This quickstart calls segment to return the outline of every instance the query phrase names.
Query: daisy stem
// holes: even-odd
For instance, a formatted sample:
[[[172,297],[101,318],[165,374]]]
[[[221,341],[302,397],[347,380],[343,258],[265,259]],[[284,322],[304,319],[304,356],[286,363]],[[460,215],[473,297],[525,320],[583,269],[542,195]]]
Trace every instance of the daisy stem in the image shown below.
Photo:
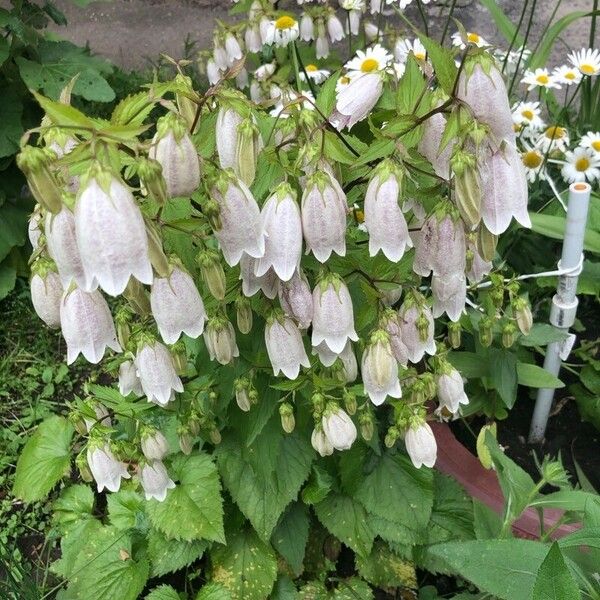
[[[522,61],[525,50],[526,43],[529,38],[533,22],[533,18],[536,11],[537,0],[533,0],[531,9],[525,34],[525,38],[523,43],[515,69],[515,72],[512,78],[509,89],[509,98],[511,94],[516,80],[518,75],[520,66]]]
[[[427,37],[429,35],[427,18],[421,1],[422,0],[417,0],[418,9],[420,13],[421,18],[423,22],[424,27],[424,31]]]
[[[301,83],[299,65],[297,53],[296,48],[295,41],[291,41],[288,47],[289,53],[291,55],[295,76],[297,91],[301,95]]]
[[[519,21],[516,28],[508,49],[507,50],[503,61],[502,70],[503,74],[505,72],[507,63],[508,61],[509,55],[513,48],[519,34],[520,29],[521,29],[529,0],[525,0],[523,4],[523,8],[520,15]],[[523,41],[523,46],[525,45],[525,41]]]
[[[458,0],[452,0],[452,1],[447,17],[442,35],[440,42],[440,45],[443,45],[449,28],[449,25],[453,15],[457,1]]]
[[[346,14],[348,33],[348,58],[349,60],[352,56],[352,34],[351,25],[350,10],[346,10]]]
[[[596,21],[598,10],[599,4],[599,0],[594,0],[592,11],[592,15],[590,27],[589,48],[593,48],[596,41],[595,39],[596,27]]]
[[[549,28],[556,15],[561,4],[563,0],[558,0],[549,19],[548,20],[545,27],[536,44],[531,54],[531,59],[533,59]]]

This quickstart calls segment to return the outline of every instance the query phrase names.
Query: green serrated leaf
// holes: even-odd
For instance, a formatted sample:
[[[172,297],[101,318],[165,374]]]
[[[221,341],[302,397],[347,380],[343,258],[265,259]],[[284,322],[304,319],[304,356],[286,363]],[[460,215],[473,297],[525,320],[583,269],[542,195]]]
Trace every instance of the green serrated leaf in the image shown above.
[[[337,582],[337,586],[333,591],[331,596],[332,600],[373,600],[373,593],[367,582],[364,581],[357,577],[352,577],[347,579],[342,579]]]
[[[415,564],[400,557],[396,554],[382,541],[377,541],[368,557],[357,556],[356,561],[357,568],[360,576],[373,585],[380,588],[399,587],[414,589],[418,587],[416,577]]]
[[[565,562],[558,543],[554,541],[546,557],[539,568],[533,589],[532,600],[580,600],[581,595],[577,586]]]
[[[168,539],[160,532],[155,529],[151,529],[148,534],[148,556],[151,566],[151,576],[158,577],[182,569],[201,558],[208,545],[205,541],[196,540],[191,542],[180,540]]]
[[[273,546],[278,553],[282,555],[296,576],[298,576],[302,573],[306,544],[308,539],[309,527],[309,519],[307,507],[298,502],[291,504],[284,514],[277,525],[271,537],[271,541]]]
[[[118,125],[141,125],[146,118],[152,111],[158,99],[151,91],[143,91],[128,96],[119,102],[115,108],[111,116],[111,123]]]
[[[424,35],[419,35],[420,40],[426,49],[428,56],[432,63],[436,77],[440,86],[448,95],[452,94],[458,74],[458,70],[455,63],[455,55],[451,49],[445,48],[433,39]]]
[[[232,600],[263,600],[267,598],[273,587],[277,573],[277,564],[274,552],[268,545],[261,541],[253,531],[245,530],[227,535],[227,545],[217,547],[211,552],[212,572],[212,579],[226,588],[231,595]]]
[[[231,594],[225,587],[220,584],[214,582],[210,582],[203,586],[198,593],[195,600],[232,600]]]
[[[95,128],[97,123],[72,106],[53,100],[35,92],[32,93],[42,108],[46,113],[52,122],[57,125],[87,128]]]
[[[92,490],[88,485],[78,484],[67,487],[64,489],[59,497],[53,504],[53,520],[58,525],[63,536],[67,534],[74,527],[80,524],[87,519],[93,519],[94,495]]]
[[[331,114],[335,105],[336,97],[336,86],[340,75],[340,71],[337,71],[331,75],[322,85],[316,100],[316,105],[325,116],[329,117]]]
[[[174,459],[169,470],[170,476],[178,481],[176,487],[168,491],[165,501],[159,502],[153,499],[146,502],[146,510],[152,524],[170,538],[189,541],[203,539],[224,543],[223,512],[220,482],[216,467],[209,456],[205,454],[195,454],[188,456],[178,455]]]
[[[145,596],[145,600],[181,600],[177,592],[171,585],[163,584],[152,590],[149,594]]]
[[[138,528],[141,522],[145,521],[144,507],[145,503],[141,495],[133,490],[121,490],[118,492],[108,495],[107,500],[109,521],[117,529],[124,530]]]
[[[517,389],[517,358],[515,354],[507,350],[503,349],[489,348],[489,355],[490,381],[507,408],[512,408],[516,399]]]
[[[28,502],[43,498],[62,477],[69,473],[70,461],[70,445],[74,430],[68,420],[59,416],[52,416],[40,424],[36,431],[26,444],[18,460],[13,490],[14,495]]]

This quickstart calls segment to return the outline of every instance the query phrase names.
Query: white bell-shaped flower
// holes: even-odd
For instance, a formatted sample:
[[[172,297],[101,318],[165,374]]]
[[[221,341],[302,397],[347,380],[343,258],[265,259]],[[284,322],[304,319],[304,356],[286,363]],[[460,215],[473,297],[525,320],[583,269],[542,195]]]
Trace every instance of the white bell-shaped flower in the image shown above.
[[[157,428],[144,433],[141,440],[141,448],[144,455],[148,460],[161,460],[169,453],[169,446],[166,438]]]
[[[317,345],[312,348],[312,355],[318,355],[319,359],[323,366],[328,367],[332,366],[341,354],[331,351],[330,349],[324,341]]]
[[[330,174],[323,172],[317,172],[308,179],[302,199],[302,224],[306,247],[306,254],[312,252],[317,260],[323,263],[328,260],[332,252],[344,257],[346,253],[346,228],[347,200],[341,188]]]
[[[327,19],[327,28],[328,34],[332,43],[335,43],[342,40],[345,36],[344,32],[344,28],[340,20],[335,13],[331,12]]]
[[[297,270],[289,281],[280,283],[278,293],[279,300],[284,313],[295,320],[301,329],[306,329],[310,326],[313,316],[313,300],[311,291],[306,277]]]
[[[350,128],[367,117],[379,99],[383,91],[383,78],[381,73],[377,72],[372,72],[352,77],[349,83],[339,91],[334,112],[330,120],[335,125],[337,129]]]
[[[327,438],[335,450],[348,450],[357,438],[357,429],[349,415],[335,403],[329,403],[324,412],[322,419],[322,428]]]
[[[468,245],[468,249],[471,253],[471,258],[470,262],[468,261],[466,274],[470,283],[477,283],[483,280],[483,278],[491,272],[493,265],[491,261],[486,261],[479,252],[475,243],[469,240]]]
[[[447,409],[449,413],[456,414],[459,410],[461,404],[467,405],[469,401],[464,389],[464,383],[462,377],[458,371],[449,365],[446,365],[442,373],[437,378],[437,394],[441,410],[441,408]]]
[[[120,394],[125,397],[132,393],[137,397],[144,395],[140,380],[137,374],[137,370],[132,360],[126,360],[119,366],[118,383]]]
[[[86,282],[84,270],[77,243],[74,213],[64,205],[57,214],[47,213],[45,223],[45,233],[47,241],[48,252],[56,264],[63,285],[66,289],[73,281],[80,287],[85,288]],[[95,288],[98,284],[94,281],[89,282],[89,288]]]
[[[388,334],[382,330],[378,330],[372,336],[370,342],[362,356],[361,372],[365,391],[374,405],[379,406],[384,402],[387,396],[398,398],[402,397],[398,374],[398,364],[393,355]]]
[[[198,337],[203,333],[206,316],[204,305],[201,297],[191,276],[180,267],[174,266],[169,276],[164,278],[156,277],[152,285],[150,296],[151,309],[162,338],[168,344],[173,344],[178,341],[182,333],[194,339]]]
[[[398,312],[388,308],[381,320],[381,325],[388,335],[393,356],[400,365],[407,366],[408,358],[408,350],[402,339],[402,331],[400,325]]]
[[[348,340],[358,341],[358,336],[354,327],[354,316],[352,300],[345,284],[341,278],[332,274],[322,280],[315,288],[313,292],[313,319],[312,346],[315,347],[324,342],[333,353],[340,354],[343,350]]]
[[[87,454],[87,461],[91,472],[97,485],[98,493],[106,489],[112,492],[118,492],[121,484],[121,479],[129,479],[130,475],[127,471],[126,465],[122,462],[116,459],[108,444],[101,447],[88,447]]]
[[[344,380],[348,383],[354,382],[358,376],[358,365],[355,354],[350,341],[347,341],[346,345],[338,357],[341,361],[343,366]]]
[[[310,368],[310,362],[305,350],[300,331],[294,322],[288,317],[273,316],[268,320],[265,330],[265,342],[268,355],[274,372],[276,376],[281,372],[289,379],[294,380],[299,376],[300,366]]]
[[[406,298],[398,313],[398,321],[400,326],[401,338],[408,352],[408,360],[413,363],[419,362],[425,354],[434,355],[436,352],[436,345],[434,339],[434,320],[430,309],[426,305],[423,297],[414,293]]]
[[[239,350],[236,341],[235,332],[233,326],[229,321],[219,318],[214,318],[209,320],[203,336],[211,360],[215,360],[223,365],[229,364],[234,358],[239,357]]]
[[[309,42],[313,40],[315,36],[314,19],[307,13],[303,13],[302,17],[301,17],[299,26],[300,30],[300,38],[304,41]]]
[[[433,301],[432,311],[435,319],[446,313],[449,319],[454,322],[459,321],[465,308],[466,298],[466,277],[464,273],[455,273],[442,276],[433,275],[431,286]]]
[[[131,276],[146,284],[152,283],[153,274],[149,256],[147,234],[143,218],[131,192],[120,179],[108,172],[92,167],[88,181],[81,186],[75,207],[75,221],[77,242],[85,274],[88,292],[95,287],[91,282],[95,281],[108,295],[117,296],[123,292]]]
[[[315,427],[311,435],[311,444],[314,450],[322,457],[329,456],[333,454],[334,448],[322,428],[323,427]]]
[[[405,435],[405,444],[407,452],[414,466],[419,469],[423,464],[430,468],[434,466],[437,456],[437,444],[431,427],[424,421],[420,424],[409,428]]]
[[[116,352],[120,352],[121,348],[117,340],[115,326],[107,302],[98,290],[89,293],[77,288],[70,291],[68,289],[63,296],[60,306],[60,318],[62,333],[67,345],[67,364],[72,364],[80,353],[91,363],[96,364],[103,358],[107,346]]]
[[[157,121],[157,132],[154,138],[148,155],[159,162],[162,168],[162,174],[166,184],[168,196],[172,198],[191,195],[200,185],[200,166],[198,154],[184,120],[174,113],[170,113]]]
[[[402,173],[391,161],[385,161],[376,171],[369,184],[366,192],[364,204],[365,225],[369,234],[369,256],[375,256],[380,250],[391,262],[398,262],[404,254],[406,248],[412,247],[412,243],[405,218],[399,203],[401,189]]]
[[[135,365],[141,385],[143,391],[149,401],[164,406],[174,399],[174,392],[183,392],[183,384],[176,372],[170,352],[163,344],[157,341],[149,341],[140,346],[135,359]]]
[[[34,251],[38,249],[40,240],[42,233],[41,227],[42,215],[39,208],[39,204],[36,204],[36,208],[29,218],[28,223],[28,238]]]
[[[259,259],[253,258],[244,253],[240,260],[240,278],[242,281],[242,293],[247,297],[251,297],[261,290],[267,298],[274,299],[277,295],[279,287],[279,280],[272,268],[260,277],[256,277],[256,268]]]
[[[523,227],[531,228],[531,221],[527,210],[528,198],[528,187],[525,169],[518,151],[512,143],[505,143],[496,151],[488,150],[480,164],[480,171],[482,194],[482,204],[481,209],[482,219],[486,227],[492,234],[499,235],[507,229],[513,216]]]
[[[262,39],[260,33],[260,29],[257,24],[249,24],[246,29],[244,35],[244,39],[247,51],[251,53],[257,53],[261,51],[262,47]]]
[[[241,48],[240,44],[236,37],[232,33],[228,33],[225,39],[225,49],[227,54],[228,60],[229,65],[231,65],[236,61],[243,57],[243,52]]]
[[[265,242],[259,207],[247,186],[230,171],[225,171],[212,192],[213,197],[218,201],[220,209],[221,230],[215,231],[215,236],[219,242],[225,260],[229,266],[237,266],[244,252],[254,258],[261,258],[265,251]]]
[[[435,173],[440,177],[446,179],[450,179],[450,160],[455,141],[451,141],[441,150],[440,150],[443,133],[446,127],[447,121],[446,117],[440,113],[436,113],[426,120],[422,126],[422,136],[419,142],[418,150],[431,164]]]
[[[258,260],[255,273],[259,277],[264,276],[271,267],[280,280],[286,282],[290,280],[299,267],[302,250],[302,222],[299,208],[295,198],[295,193],[289,185],[285,183],[280,185],[264,204],[262,211],[262,217],[263,231],[265,235],[265,252],[263,257]]]
[[[144,491],[146,500],[156,499],[158,502],[162,502],[166,499],[167,491],[176,487],[174,482],[169,476],[164,465],[159,459],[152,462],[144,464],[140,472],[140,482]]]
[[[30,287],[32,303],[36,313],[40,318],[48,327],[55,328],[60,327],[60,308],[63,291],[63,287],[59,276],[54,270],[48,270],[45,272],[36,273],[31,277]]]

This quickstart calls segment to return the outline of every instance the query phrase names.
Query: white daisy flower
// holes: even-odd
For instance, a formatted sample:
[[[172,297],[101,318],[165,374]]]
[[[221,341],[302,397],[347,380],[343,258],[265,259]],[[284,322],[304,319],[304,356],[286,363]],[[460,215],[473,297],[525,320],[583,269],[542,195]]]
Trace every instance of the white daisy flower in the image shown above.
[[[393,70],[393,74],[395,75],[397,80],[400,80],[404,74],[406,69],[406,64],[404,63],[398,62],[394,62],[392,66]]]
[[[534,71],[528,70],[525,71],[524,76],[520,81],[528,85],[528,91],[530,91],[537,87],[552,88],[560,89],[561,86],[553,75],[549,73],[548,69],[544,68],[538,68]]]
[[[594,76],[600,73],[600,50],[588,48],[589,49],[584,48],[577,52],[574,52],[568,55],[568,59],[574,67],[576,67],[583,75]]]
[[[271,116],[282,118],[288,118],[290,115],[290,108],[292,111],[294,106],[310,110],[314,110],[315,99],[311,92],[307,90],[303,90],[301,96],[292,90],[280,90],[280,93],[278,102],[270,112]],[[302,101],[296,102],[293,101],[300,98],[302,96]]]
[[[466,41],[470,44],[472,44],[478,47],[484,47],[490,45],[483,37],[478,34],[474,32],[466,32]],[[465,50],[466,46],[463,40],[460,32],[456,31],[452,36],[452,41],[453,45]]]
[[[408,56],[412,52],[415,57],[420,60],[426,60],[426,50],[421,41],[417,37],[412,41],[408,39],[399,39],[395,42],[394,55],[397,61],[404,63],[408,60]]]
[[[565,151],[569,144],[569,136],[568,132],[565,128],[555,125],[547,128],[537,139],[536,146],[542,149],[543,152],[547,152],[549,149],[556,150]]]
[[[320,84],[324,82],[330,75],[330,71],[325,69],[319,69],[317,65],[311,64],[305,65],[306,74],[310,80],[314,81],[316,84]],[[307,79],[304,72],[300,72],[300,77],[302,81],[306,81]]]
[[[600,132],[588,132],[581,138],[580,143],[580,147],[587,148],[600,155]]]
[[[336,95],[338,94],[349,85],[352,79],[352,77],[348,74],[346,75],[341,75],[338,79],[336,85]]]
[[[276,20],[270,22],[266,30],[265,43],[270,45],[274,44],[277,46],[282,47],[299,38],[299,26],[297,21],[292,17],[288,15],[283,15]]]
[[[540,118],[541,111],[539,102],[518,102],[512,109],[513,122],[517,125],[530,127],[534,129],[540,129],[544,127],[544,121]]]
[[[345,65],[351,77],[368,73],[372,73],[385,70],[393,58],[381,45],[377,44],[371,48],[369,48],[364,52],[358,49],[356,56]]]
[[[596,179],[600,179],[600,155],[587,148],[578,147],[571,151],[565,152],[565,160],[561,172],[565,181],[569,183],[585,181],[585,180],[592,181]]]
[[[536,181],[536,179],[546,179],[546,170],[544,167],[544,154],[538,149],[530,149],[521,154],[522,161],[525,168],[526,174],[528,181],[532,183]]]
[[[581,81],[582,77],[581,72],[577,69],[573,67],[566,65],[561,66],[557,67],[553,70],[552,76],[560,83],[568,86],[573,84],[577,84]]]

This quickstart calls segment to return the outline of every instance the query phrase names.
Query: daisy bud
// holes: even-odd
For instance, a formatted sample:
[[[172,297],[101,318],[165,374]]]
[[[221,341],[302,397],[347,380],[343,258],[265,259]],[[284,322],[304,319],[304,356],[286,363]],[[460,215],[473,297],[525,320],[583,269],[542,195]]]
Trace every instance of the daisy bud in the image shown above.
[[[509,348],[513,346],[515,341],[515,336],[517,328],[513,323],[509,322],[504,325],[502,329],[502,346],[505,348]]]
[[[412,424],[406,432],[405,437],[405,444],[407,452],[414,466],[419,469],[422,465],[432,468],[436,462],[437,454],[437,444],[431,427],[423,420],[419,423]]]
[[[211,360],[215,360],[223,365],[229,364],[234,358],[240,356],[235,337],[235,333],[232,324],[227,320],[216,317],[210,319],[204,333],[204,338],[209,354]]]
[[[240,278],[242,281],[242,292],[247,298],[252,296],[261,290],[267,298],[274,299],[277,295],[279,287],[279,280],[273,270],[271,269],[264,275],[260,277],[255,276],[255,271],[258,259],[252,258],[245,254],[243,254],[240,261]]]
[[[328,456],[332,455],[334,450],[333,446],[324,432],[320,425],[316,426],[311,435],[311,443],[314,450],[322,457]]]
[[[334,12],[331,12],[327,19],[327,29],[331,42],[335,43],[341,40],[345,37],[344,30],[343,26],[340,20]]]
[[[132,392],[137,398],[144,394],[139,377],[138,377],[136,368],[132,360],[126,360],[119,367],[118,383],[120,395],[127,397]]]
[[[306,329],[311,325],[313,314],[313,303],[312,294],[306,278],[300,271],[296,270],[290,280],[285,282],[280,282],[278,293],[280,304],[285,314],[295,320],[301,329]]]
[[[253,315],[250,300],[241,294],[235,299],[236,313],[236,320],[239,331],[243,334],[247,334],[251,331],[253,323]]]
[[[88,445],[87,454],[87,461],[92,475],[97,485],[98,493],[106,489],[112,492],[116,492],[120,489],[121,479],[129,479],[130,476],[124,463],[116,459],[110,448],[108,443],[101,446]]]
[[[33,196],[38,203],[51,213],[58,213],[62,207],[62,192],[57,181],[52,169],[53,163],[57,160],[57,156],[53,151],[46,148],[42,148],[30,146],[25,146],[17,156],[16,162],[18,166],[27,178],[28,186]]]
[[[477,251],[484,261],[492,261],[495,255],[498,240],[497,236],[491,233],[482,222],[477,232],[476,245]]]
[[[157,429],[148,429],[142,434],[141,447],[143,453],[146,459],[160,461],[168,454],[169,450],[168,442],[164,435]]]
[[[86,278],[87,290],[91,291],[95,286],[91,283],[97,281],[99,286],[110,295],[117,296],[123,292],[131,276],[146,284],[152,283],[153,275],[148,250],[148,242],[144,220],[131,192],[120,179],[98,165],[93,165],[87,174],[87,181],[82,184],[75,206],[75,221],[77,242]]]
[[[85,275],[77,243],[74,213],[64,205],[61,210],[55,215],[47,213],[45,223],[45,232],[47,243],[48,253],[55,262],[63,287],[67,288],[73,281],[80,287],[85,287]]]
[[[447,326],[448,332],[448,340],[450,345],[453,349],[457,349],[461,347],[462,328],[459,322],[449,322]]]
[[[302,250],[302,221],[295,193],[287,183],[281,183],[264,204],[261,215],[263,230],[265,237],[265,252],[263,257],[258,260],[255,273],[259,277],[264,276],[271,267],[282,282],[288,282],[299,268]]]
[[[451,162],[452,167],[455,177],[455,201],[463,220],[467,225],[469,229],[475,229],[481,220],[481,183],[477,165],[476,157],[472,154],[460,150],[454,152]]]
[[[528,335],[533,325],[533,318],[529,302],[525,298],[521,297],[513,300],[513,310],[519,330],[524,335]]]
[[[152,285],[150,296],[151,309],[162,338],[168,344],[173,344],[178,341],[182,333],[194,339],[203,333],[206,316],[203,301],[190,275],[179,267],[175,265],[169,277],[165,278],[156,277]]]
[[[304,41],[309,42],[313,40],[315,35],[314,26],[314,22],[312,18],[308,13],[304,13],[300,20],[300,38]]]
[[[345,284],[341,278],[334,274],[330,274],[321,281],[315,288],[313,292],[313,304],[314,312],[313,319],[312,346],[315,347],[324,342],[332,352],[338,354],[342,352],[348,340],[358,341],[358,336],[354,327],[354,315],[351,297]]]
[[[293,380],[297,378],[300,371],[300,366],[311,367],[304,347],[300,331],[294,322],[288,317],[279,316],[275,312],[268,320],[265,329],[265,342],[267,351],[275,377],[281,372],[289,379]]]
[[[223,267],[221,263],[220,258],[217,252],[209,249],[204,249],[197,255],[196,260],[200,267],[202,277],[210,292],[216,300],[223,300],[226,292],[226,279]]]
[[[140,179],[147,192],[148,196],[161,205],[164,205],[168,198],[167,184],[163,175],[163,169],[161,165],[157,160],[143,157],[138,159],[137,172]]]
[[[370,411],[361,411],[358,418],[360,428],[361,436],[364,440],[368,442],[372,439],[374,432],[374,427],[373,416]]]
[[[306,247],[306,254],[312,252],[317,260],[322,263],[328,260],[332,252],[344,257],[346,253],[346,226],[347,200],[341,188],[327,172],[317,172],[309,178],[302,199],[302,224]]]
[[[162,502],[166,499],[167,491],[176,487],[174,481],[170,479],[163,463],[159,459],[142,466],[140,473],[140,482],[144,491],[146,500],[156,499],[158,502]]]
[[[295,428],[295,419],[294,415],[293,408],[289,403],[285,402],[279,405],[279,411],[281,420],[281,424],[284,431],[289,434],[293,432]]]
[[[353,78],[337,95],[336,106],[332,119],[338,129],[346,128],[350,129],[357,123],[365,119],[371,112],[373,108],[378,101],[383,91],[383,77],[381,73],[377,72],[368,72]]]
[[[454,322],[458,322],[465,308],[466,300],[466,276],[462,273],[456,273],[443,276],[434,275],[432,278],[431,287],[433,299],[433,317],[437,318],[446,313],[449,319]]]
[[[462,377],[458,371],[446,363],[443,368],[442,372],[437,378],[437,393],[440,409],[446,409],[449,413],[454,414],[458,413],[461,404],[467,405],[469,401],[464,390],[464,385]]]
[[[361,370],[365,393],[369,396],[374,405],[379,406],[384,402],[387,396],[398,398],[402,397],[398,376],[398,364],[393,355],[388,334],[383,330],[377,330],[372,336],[362,358]]]
[[[425,304],[424,298],[419,294],[412,292],[405,300],[399,311],[399,321],[402,340],[406,347],[408,352],[408,360],[413,363],[419,362],[423,357],[425,353],[433,356],[436,352],[436,345],[433,337],[434,333],[434,321],[430,310]]]
[[[148,340],[141,344],[134,361],[143,391],[149,401],[164,406],[174,399],[174,392],[183,392],[183,385],[175,370],[170,352],[163,344],[157,341]]]
[[[60,317],[62,332],[67,345],[67,364],[72,364],[80,353],[91,363],[96,364],[103,358],[106,348],[109,347],[116,352],[121,352],[121,348],[116,338],[116,332],[108,305],[98,290],[88,293],[78,288],[67,290],[63,296],[60,306]]]
[[[60,327],[60,307],[63,294],[63,288],[60,277],[54,269],[54,265],[48,261],[41,261],[37,260],[32,269],[32,277],[30,283],[30,287],[32,303],[36,313],[41,320],[49,327],[56,328]]]
[[[412,247],[412,242],[409,236],[408,227],[399,203],[404,172],[391,161],[385,160],[375,171],[366,191],[364,206],[365,225],[369,234],[369,256],[374,256],[381,250],[388,259],[393,262],[398,262],[404,254],[406,248]]]
[[[485,315],[479,322],[479,341],[483,347],[488,347],[492,344],[493,340],[493,319]]]
[[[220,230],[215,231],[215,236],[219,242],[225,260],[230,267],[239,264],[243,252],[254,258],[261,258],[265,251],[265,242],[259,207],[247,186],[230,171],[226,170],[221,173],[220,177],[212,191],[212,195],[219,203],[222,226]]]
[[[486,227],[492,234],[499,235],[507,229],[513,216],[523,227],[530,228],[531,222],[527,211],[528,197],[528,186],[524,167],[518,151],[512,143],[504,143],[500,149],[493,152],[488,150],[481,163],[480,171],[482,186],[482,219]]]
[[[482,123],[488,125],[492,133],[499,139],[507,139],[513,141],[515,136],[513,125],[512,113],[510,109],[507,90],[501,73],[496,66],[495,60],[490,53],[484,52],[467,57],[459,78],[457,88],[457,98],[468,105],[471,109],[473,116]]]
[[[335,450],[348,450],[357,438],[357,430],[350,416],[334,402],[327,403],[321,422],[323,430],[327,438]]]

